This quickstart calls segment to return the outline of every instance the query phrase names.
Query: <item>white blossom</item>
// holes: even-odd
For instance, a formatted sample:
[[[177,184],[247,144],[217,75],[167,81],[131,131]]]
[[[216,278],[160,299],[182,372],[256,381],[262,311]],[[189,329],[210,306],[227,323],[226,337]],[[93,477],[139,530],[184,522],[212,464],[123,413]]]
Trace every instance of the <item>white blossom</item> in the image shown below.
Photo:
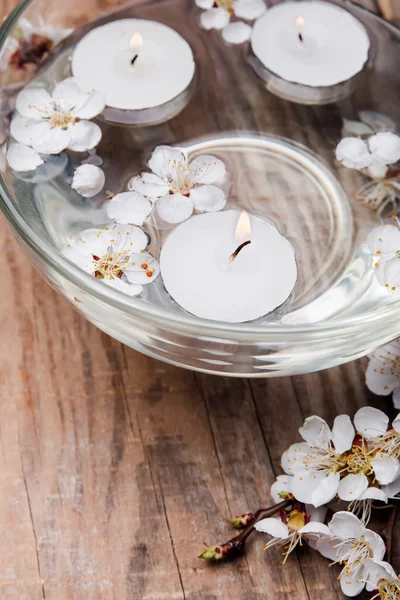
[[[384,561],[377,561],[367,558],[366,563],[368,570],[368,580],[366,583],[366,587],[367,591],[378,591],[371,599],[372,600],[379,598],[382,600],[399,600],[400,596],[400,580],[393,568],[390,564]]]
[[[57,154],[68,148],[72,150],[82,152],[95,147],[101,139],[101,130],[99,126],[89,120],[101,113],[105,106],[105,99],[103,94],[93,91],[84,91],[73,78],[69,78],[56,85],[52,95],[42,88],[26,87],[17,95],[16,106],[17,113],[13,118],[10,128],[11,134],[19,143],[32,147],[41,154]]]
[[[225,165],[221,160],[209,155],[201,155],[189,161],[181,149],[167,146],[159,146],[154,150],[148,164],[153,173],[145,173],[131,180],[129,187],[143,196],[152,199],[156,199],[156,210],[161,219],[168,223],[179,223],[190,217],[194,209],[201,211],[219,211],[225,206],[226,200],[225,192],[218,185],[224,182],[226,174]],[[120,214],[119,218],[125,220],[129,217]]]
[[[384,176],[387,172],[380,169],[378,165],[388,165],[393,164],[400,160],[400,137],[389,131],[377,133],[373,135],[366,141],[358,137],[349,136],[342,139],[336,149],[336,158],[345,166],[349,168],[361,170],[370,167],[372,174],[375,170],[379,177]]]
[[[379,284],[391,291],[395,291],[400,284],[400,231],[397,225],[393,222],[392,224],[375,227],[368,236],[366,242],[367,248],[374,258],[374,274]]]
[[[344,595],[352,597],[358,595],[364,588],[371,570],[371,563],[368,559],[375,561],[381,561],[385,555],[386,549],[383,539],[376,533],[366,528],[364,524],[352,513],[347,511],[340,511],[335,514],[329,524],[330,537],[325,537],[317,542],[316,548],[322,555],[336,563],[344,565],[340,574],[340,584]]]
[[[284,547],[283,560],[284,565],[290,553],[295,549],[297,545],[307,541],[313,545],[324,538],[330,536],[330,531],[328,527],[321,522],[313,519],[312,514],[307,514],[305,511],[294,509],[288,514],[283,511],[280,518],[266,518],[259,521],[254,526],[257,531],[268,534],[273,537],[264,547],[265,550],[273,546],[278,545]]]
[[[76,169],[74,175],[71,187],[77,191],[82,197],[92,197],[99,193],[103,188],[105,184],[105,174],[99,167],[89,164],[83,164]]]
[[[234,21],[236,22],[230,23],[223,28],[221,33],[222,37],[227,43],[234,44],[241,44],[250,39],[252,29],[250,25],[241,21]]]
[[[342,162],[343,165],[349,168],[356,169],[363,169],[370,166],[373,161],[366,142],[360,138],[352,137],[346,137],[340,141],[336,149],[336,157],[338,161]]]
[[[138,227],[127,225],[111,225],[103,229],[89,229],[84,231],[71,243],[62,250],[63,254],[77,266],[106,284],[118,290],[131,296],[135,296],[143,291],[143,285],[152,282],[159,273],[159,266],[157,261],[150,253],[144,252],[148,242],[146,234]]]

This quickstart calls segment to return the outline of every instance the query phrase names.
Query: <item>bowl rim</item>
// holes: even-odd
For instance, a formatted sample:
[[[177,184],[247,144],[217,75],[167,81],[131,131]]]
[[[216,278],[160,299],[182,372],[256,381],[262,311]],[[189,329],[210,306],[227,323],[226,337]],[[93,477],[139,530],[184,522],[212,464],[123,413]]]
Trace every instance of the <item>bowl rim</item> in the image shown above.
[[[31,250],[46,264],[73,285],[100,301],[113,308],[137,318],[143,318],[157,325],[167,326],[177,333],[194,333],[199,336],[210,336],[225,339],[234,337],[241,341],[265,341],[269,338],[289,342],[314,340],[326,338],[326,334],[337,337],[365,330],[378,328],[383,324],[400,317],[400,302],[396,310],[391,304],[378,311],[340,319],[335,317],[328,321],[305,324],[294,324],[270,323],[264,324],[248,322],[242,323],[229,323],[218,321],[212,321],[193,316],[188,313],[172,313],[169,309],[155,306],[127,296],[109,287],[87,274],[65,258],[37,235],[31,228],[28,223],[16,209],[0,172],[0,210],[14,231]],[[15,26],[18,19],[34,0],[22,0],[19,4],[14,8],[0,27],[0,51],[9,34]],[[333,0],[347,6],[351,5],[353,10],[369,13],[369,16],[379,21],[383,21],[380,17],[348,0]],[[393,25],[384,21],[388,28],[399,35],[399,30]]]

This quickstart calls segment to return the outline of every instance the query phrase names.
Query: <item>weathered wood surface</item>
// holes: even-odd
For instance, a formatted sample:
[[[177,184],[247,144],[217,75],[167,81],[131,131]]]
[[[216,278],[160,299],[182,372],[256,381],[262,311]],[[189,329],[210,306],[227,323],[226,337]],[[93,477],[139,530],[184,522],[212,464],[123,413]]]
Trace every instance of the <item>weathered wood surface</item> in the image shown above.
[[[330,422],[339,411],[353,413],[364,403],[389,408],[391,403],[368,394],[363,383],[365,360],[321,373],[274,380],[239,380],[195,374],[157,362],[130,350],[98,331],[74,311],[68,303],[48,287],[23,256],[2,219],[0,229],[1,312],[0,415],[0,600],[227,600],[289,599],[304,600],[336,600],[342,597],[336,578],[338,572],[317,554],[304,548],[281,568],[279,549],[262,554],[262,535],[249,546],[247,556],[229,564],[210,567],[196,558],[204,540],[208,545],[231,536],[225,519],[269,503],[269,487],[279,470],[280,455],[294,439],[304,417],[316,412]],[[400,570],[400,536],[396,536],[395,567]],[[2,13],[9,11],[13,2],[2,0]]]

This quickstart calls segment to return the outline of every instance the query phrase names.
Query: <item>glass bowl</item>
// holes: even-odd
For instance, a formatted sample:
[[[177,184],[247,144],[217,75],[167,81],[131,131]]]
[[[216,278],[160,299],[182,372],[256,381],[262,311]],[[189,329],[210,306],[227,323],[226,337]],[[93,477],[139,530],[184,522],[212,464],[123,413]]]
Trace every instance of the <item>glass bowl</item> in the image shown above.
[[[400,335],[400,299],[398,293],[390,293],[376,284],[371,257],[365,250],[364,241],[369,231],[379,223],[376,214],[354,198],[365,177],[336,163],[334,151],[340,138],[344,119],[357,120],[360,110],[376,111],[400,123],[398,55],[400,51],[400,34],[394,27],[356,5],[339,0],[333,2],[346,8],[366,26],[371,40],[371,58],[353,93],[336,103],[307,106],[278,97],[266,89],[264,80],[253,70],[250,46],[226,45],[218,31],[204,31],[199,24],[200,9],[179,0],[119,6],[114,12],[102,12],[98,6],[86,6],[84,15],[61,1],[28,0],[17,6],[0,28],[0,77],[6,114],[13,106],[16,93],[29,79],[46,86],[69,75],[73,45],[90,29],[111,19],[130,17],[156,20],[177,30],[191,45],[196,61],[196,76],[186,100],[156,123],[115,123],[102,116],[98,121],[104,134],[97,150],[102,158],[108,189],[117,192],[128,189],[130,179],[144,169],[154,147],[159,144],[178,145],[191,155],[207,152],[224,160],[230,176],[229,198],[225,209],[244,208],[271,221],[295,248],[299,277],[291,296],[280,308],[256,321],[234,324],[200,319],[184,311],[168,296],[160,276],[141,296],[131,298],[101,283],[64,258],[60,251],[70,238],[89,226],[102,226],[107,222],[105,194],[84,200],[69,187],[73,171],[85,155],[68,152],[54,158],[45,170],[21,174],[2,167],[0,207],[22,247],[44,278],[96,326],[126,345],[148,355],[179,366],[215,374],[254,377],[269,377],[314,371],[352,360]],[[44,63],[32,69],[15,69],[8,63],[10,50],[20,32],[21,19],[60,33]],[[156,256],[170,230],[159,227],[151,216],[144,227]]]

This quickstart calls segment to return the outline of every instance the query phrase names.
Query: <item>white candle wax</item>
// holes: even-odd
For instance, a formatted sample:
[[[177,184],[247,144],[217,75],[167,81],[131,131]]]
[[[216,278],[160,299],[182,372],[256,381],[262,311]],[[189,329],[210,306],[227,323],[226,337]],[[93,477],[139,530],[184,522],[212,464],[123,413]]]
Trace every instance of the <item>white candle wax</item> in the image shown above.
[[[242,234],[235,239],[240,212],[235,210],[214,213],[207,213],[195,216],[178,226],[167,238],[161,252],[160,261],[160,268],[165,287],[174,300],[183,308],[196,316],[208,319],[229,322],[243,322],[256,319],[270,312],[284,302],[293,290],[297,277],[297,269],[293,247],[278,231],[273,224],[257,216],[250,215],[251,232]],[[233,261],[229,259],[239,245],[248,239],[252,242],[243,247]]]
[[[254,53],[264,66],[275,74],[288,81],[314,87],[332,86],[351,78],[362,70],[368,58],[370,42],[367,32],[363,25],[346,10],[330,3],[313,0],[314,1],[286,2],[273,6],[255,23],[252,31],[251,44]]]
[[[159,106],[172,100],[188,88],[194,76],[195,66],[192,50],[187,42],[174,30],[160,23],[146,20],[124,19],[110,22],[91,31],[77,44],[72,59],[72,73],[83,87],[101,92],[105,95],[107,106],[120,109],[139,110]],[[132,65],[132,60],[137,53],[137,58]],[[138,37],[142,43],[137,43]]]

